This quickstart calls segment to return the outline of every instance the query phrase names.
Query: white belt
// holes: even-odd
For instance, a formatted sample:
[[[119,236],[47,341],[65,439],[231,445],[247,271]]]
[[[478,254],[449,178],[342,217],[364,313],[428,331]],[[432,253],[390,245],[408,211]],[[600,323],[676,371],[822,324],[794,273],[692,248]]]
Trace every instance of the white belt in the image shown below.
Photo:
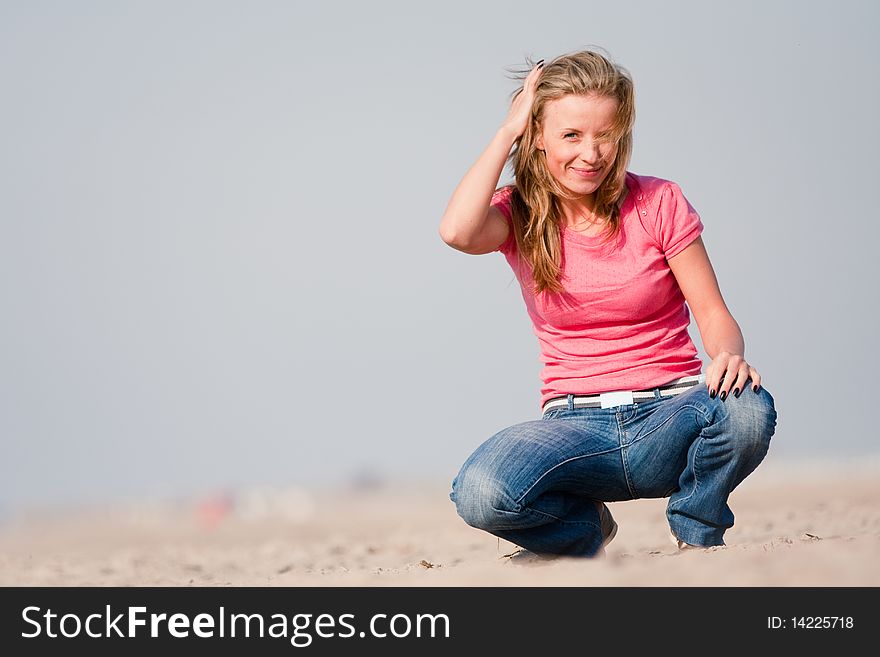
[[[630,391],[614,391],[589,395],[574,395],[573,400],[573,408],[610,408],[633,403],[637,400],[647,400],[657,398],[653,389],[648,390]],[[687,390],[700,383],[705,383],[705,374],[699,374],[680,378],[659,387],[661,397],[675,396]],[[552,409],[562,407],[568,407],[568,395],[554,398],[547,401],[542,408],[542,414]]]

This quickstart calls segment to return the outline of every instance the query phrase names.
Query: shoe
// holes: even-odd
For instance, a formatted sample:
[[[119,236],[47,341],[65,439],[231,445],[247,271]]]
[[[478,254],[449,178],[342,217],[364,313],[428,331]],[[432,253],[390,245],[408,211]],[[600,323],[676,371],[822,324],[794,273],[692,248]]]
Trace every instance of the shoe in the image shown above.
[[[615,537],[618,530],[618,526],[607,506],[603,503],[597,501],[597,506],[599,511],[603,540],[596,555],[604,554],[605,548]]]

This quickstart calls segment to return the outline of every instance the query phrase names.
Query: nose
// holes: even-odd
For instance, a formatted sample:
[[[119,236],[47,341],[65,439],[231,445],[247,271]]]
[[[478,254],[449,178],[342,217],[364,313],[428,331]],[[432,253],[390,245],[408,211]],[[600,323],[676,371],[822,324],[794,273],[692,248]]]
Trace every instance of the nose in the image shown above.
[[[591,165],[598,164],[601,158],[599,143],[589,140],[584,140],[582,149],[580,155],[581,160],[585,163]]]

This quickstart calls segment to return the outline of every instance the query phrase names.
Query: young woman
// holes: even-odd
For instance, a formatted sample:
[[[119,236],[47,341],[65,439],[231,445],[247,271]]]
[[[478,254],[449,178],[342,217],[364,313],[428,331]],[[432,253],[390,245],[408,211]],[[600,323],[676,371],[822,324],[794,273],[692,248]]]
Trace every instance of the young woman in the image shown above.
[[[723,534],[735,521],[727,502],[730,493],[764,458],[777,423],[774,402],[756,369],[745,359],[742,331],[725,305],[701,237],[702,220],[674,182],[628,172],[634,119],[634,88],[627,72],[597,52],[582,50],[533,67],[517,91],[502,127],[457,187],[441,220],[440,235],[449,246],[472,255],[501,251],[517,276],[542,354],[541,418],[505,428],[487,440],[468,458],[452,485],[451,497],[465,522],[540,555],[596,556],[614,536],[617,526],[604,502],[668,496],[667,516],[674,542],[680,549],[723,545]],[[690,307],[711,362],[704,370],[688,332]],[[516,184],[495,189],[508,157],[513,163]]]

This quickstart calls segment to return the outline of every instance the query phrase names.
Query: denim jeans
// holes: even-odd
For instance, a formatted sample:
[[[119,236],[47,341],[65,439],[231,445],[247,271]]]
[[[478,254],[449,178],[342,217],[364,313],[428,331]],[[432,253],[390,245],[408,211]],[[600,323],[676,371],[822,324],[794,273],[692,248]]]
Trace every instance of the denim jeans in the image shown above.
[[[661,397],[659,388],[654,389],[655,398],[610,408],[573,408],[573,395],[568,395],[568,406],[546,411],[541,419],[523,422],[501,430],[477,448],[454,479],[450,496],[464,522],[537,553],[593,557],[602,545],[598,501],[609,502],[643,498],[669,498],[666,515],[673,534],[690,545],[705,546],[723,545],[724,531],[734,525],[734,516],[727,503],[730,492],[763,460],[775,429],[777,415],[772,396],[763,386],[755,393],[750,380],[739,397],[710,398],[706,384],[700,383],[677,396]]]

